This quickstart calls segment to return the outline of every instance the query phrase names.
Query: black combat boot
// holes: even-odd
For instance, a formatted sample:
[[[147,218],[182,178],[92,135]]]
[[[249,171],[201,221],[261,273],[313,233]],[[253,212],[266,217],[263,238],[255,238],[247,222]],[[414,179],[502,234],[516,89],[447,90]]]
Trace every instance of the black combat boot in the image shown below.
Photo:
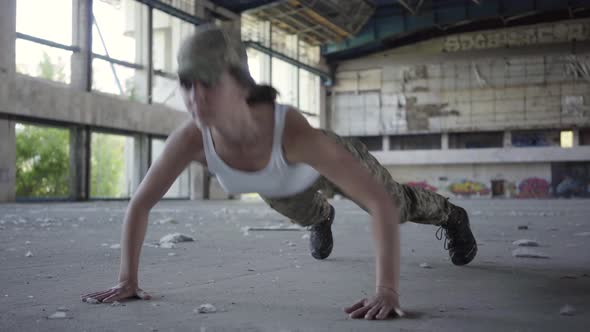
[[[463,208],[453,205],[452,205],[450,214],[447,221],[440,227],[436,234],[437,238],[441,240],[444,232],[445,240],[445,249],[449,251],[449,255],[453,264],[458,265],[458,266],[467,264],[473,260],[477,253],[477,244],[470,228],[469,219],[467,213]]]
[[[330,254],[332,250],[333,246],[333,238],[331,228],[334,218],[335,212],[334,207],[330,206],[330,212],[328,217],[320,222],[313,225],[309,227],[310,233],[310,249],[312,257],[316,259],[321,260],[327,258]]]

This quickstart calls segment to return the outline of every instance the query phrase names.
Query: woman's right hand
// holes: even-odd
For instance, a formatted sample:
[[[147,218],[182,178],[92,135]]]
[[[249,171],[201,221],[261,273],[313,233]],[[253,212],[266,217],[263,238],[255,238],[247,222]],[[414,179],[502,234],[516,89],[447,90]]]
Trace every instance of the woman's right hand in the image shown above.
[[[88,298],[94,299],[100,302],[106,303],[110,303],[115,301],[119,301],[130,298],[138,298],[143,300],[147,300],[151,299],[151,296],[140,288],[139,288],[137,284],[124,281],[119,283],[119,284],[106,290],[101,291],[87,294],[81,296],[82,301],[86,302]]]

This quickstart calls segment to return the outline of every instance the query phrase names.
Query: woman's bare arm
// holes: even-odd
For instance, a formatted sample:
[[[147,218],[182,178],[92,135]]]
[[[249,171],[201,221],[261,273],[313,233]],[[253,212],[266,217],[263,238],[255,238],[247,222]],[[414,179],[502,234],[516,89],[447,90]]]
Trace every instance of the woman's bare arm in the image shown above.
[[[147,173],[130,202],[125,219],[121,241],[121,247],[122,251],[120,271],[120,280],[130,280],[137,281],[140,252],[147,228],[148,215],[151,209],[164,195],[176,179],[191,161],[200,161],[202,152],[202,141],[199,129],[195,125],[193,121],[187,121],[169,136],[162,154],[149,169]]]
[[[146,233],[149,213],[151,209],[164,195],[181,172],[193,161],[203,162],[203,155],[202,140],[200,132],[192,120],[186,122],[174,131],[167,139],[163,152],[151,166],[130,202],[126,213],[121,236],[121,256],[119,278],[119,285],[124,285],[124,289],[119,286],[106,291],[87,294],[82,298],[92,297],[100,301],[111,302],[139,294],[134,294],[138,288],[138,272],[141,249]]]
[[[379,306],[368,303],[353,306],[351,312],[354,318],[360,314],[368,318],[382,318],[399,307],[397,296],[399,287],[400,246],[399,235],[399,207],[393,201],[386,191],[384,185],[373,178],[367,169],[346,150],[320,131],[311,127],[303,116],[295,111],[289,111],[287,115],[284,140],[285,157],[291,162],[302,162],[310,165],[335,184],[353,200],[368,210],[372,217],[373,234],[376,246],[376,284],[378,293],[394,293],[395,300],[394,307]]]

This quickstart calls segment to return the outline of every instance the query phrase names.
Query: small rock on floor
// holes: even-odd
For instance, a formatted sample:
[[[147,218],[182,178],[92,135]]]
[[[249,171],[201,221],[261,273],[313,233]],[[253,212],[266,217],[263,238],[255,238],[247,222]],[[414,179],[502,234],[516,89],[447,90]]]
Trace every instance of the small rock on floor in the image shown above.
[[[194,241],[194,239],[190,236],[179,233],[172,233],[166,235],[159,240],[160,244],[166,243],[170,243],[189,242]]]
[[[537,242],[533,240],[525,239],[521,239],[513,242],[513,245],[517,246],[528,247],[535,247],[539,246]]]
[[[217,311],[216,307],[211,304],[208,303],[200,305],[198,308],[197,307],[194,311],[198,313],[214,313]]]
[[[432,268],[431,265],[430,265],[427,263],[422,263],[419,265],[421,268],[430,269]]]
[[[63,319],[67,318],[66,312],[58,311],[48,317],[50,319]]]
[[[547,259],[550,257],[540,252],[527,248],[518,248],[514,250],[513,250],[512,254],[514,257],[523,258],[538,258]]]
[[[518,230],[528,230],[528,226],[526,225],[519,225],[518,228]]]
[[[25,257],[32,257],[33,255],[31,251],[28,251],[25,255]]]
[[[560,310],[560,315],[571,316],[573,316],[575,313],[575,309],[570,305],[564,305]]]
[[[174,220],[176,219],[170,218],[165,218],[163,219],[158,221],[157,223],[160,224],[178,224],[178,221]]]

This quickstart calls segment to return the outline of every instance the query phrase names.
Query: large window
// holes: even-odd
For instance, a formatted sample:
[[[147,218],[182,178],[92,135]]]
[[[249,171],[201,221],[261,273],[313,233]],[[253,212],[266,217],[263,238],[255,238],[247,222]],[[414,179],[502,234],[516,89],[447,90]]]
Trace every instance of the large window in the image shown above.
[[[299,69],[299,101],[298,106],[301,111],[303,111],[308,121],[315,127],[319,127],[320,97],[320,77],[303,69]]]
[[[361,136],[359,137],[355,137],[359,140],[366,146],[369,151],[381,151],[383,148],[383,140],[382,136]]]
[[[92,89],[121,96],[136,101],[147,101],[147,74],[145,68],[147,64],[147,7],[136,1],[122,1],[96,0],[93,3],[92,49],[94,56],[92,65],[93,75]]]
[[[590,128],[584,128],[579,131],[579,145],[590,145]]]
[[[187,167],[181,174],[174,182],[170,188],[164,196],[164,198],[190,198],[190,168]],[[165,139],[155,139],[155,138],[151,140],[151,164],[161,155],[165,146]]]
[[[17,123],[15,128],[16,132],[16,196],[20,199],[51,198],[69,198],[69,130],[65,128],[42,126],[29,124]]]
[[[424,150],[441,149],[441,134],[425,134],[423,135],[402,135],[390,136],[390,150]]]
[[[70,83],[70,67],[72,36],[72,0],[57,0],[53,1],[33,0],[18,0],[16,11],[16,30],[20,37],[16,39],[15,44],[16,55],[15,59],[16,69],[18,73],[65,83]]]
[[[517,147],[537,147],[556,146],[560,146],[560,135],[559,131],[553,130],[530,130],[526,131],[515,131],[511,132],[511,140],[512,146]]]
[[[257,83],[262,84],[268,84],[271,82],[270,75],[270,56],[264,53],[254,49],[248,47],[247,51],[248,59],[248,64],[250,72],[252,77]]]
[[[320,97],[320,77],[307,69],[305,65],[318,66],[320,59],[319,47],[310,45],[293,34],[288,33],[267,21],[261,20],[251,15],[242,15],[241,25],[242,39],[247,42],[258,44],[293,60],[288,62],[284,58],[275,55],[271,56],[254,48],[248,48],[248,63],[251,74],[255,81],[260,84],[270,84],[279,91],[278,102],[291,105],[299,109],[313,126],[319,127]]]
[[[158,10],[154,10],[153,15],[153,42],[152,46],[153,58],[153,64],[155,71],[152,90],[153,102],[164,104],[174,109],[181,111],[186,111],[179,84],[176,75],[178,63],[177,64],[176,53],[180,46],[181,42],[195,31],[195,26]]]
[[[291,105],[298,107],[297,67],[296,67],[286,62],[273,57],[272,60],[272,85],[279,91],[278,102]]]
[[[134,155],[134,139],[130,136],[118,135],[105,133],[93,132],[91,136],[90,198],[129,198],[132,193],[132,182],[134,169],[133,165]]]
[[[449,148],[452,149],[481,148],[499,148],[503,147],[503,132],[482,132],[480,133],[455,133],[449,134]]]

